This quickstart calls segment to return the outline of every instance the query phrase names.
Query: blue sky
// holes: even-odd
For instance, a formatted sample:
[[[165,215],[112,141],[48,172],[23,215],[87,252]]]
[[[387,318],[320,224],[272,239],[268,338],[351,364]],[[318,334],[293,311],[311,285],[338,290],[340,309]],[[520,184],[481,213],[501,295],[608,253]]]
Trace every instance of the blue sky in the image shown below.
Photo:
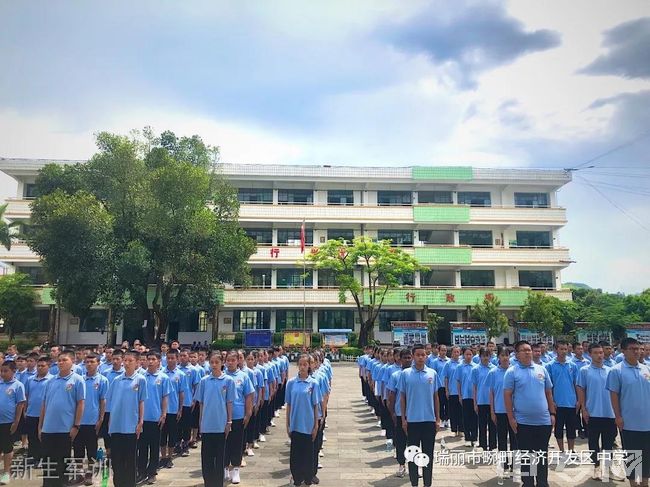
[[[372,165],[467,165],[503,167],[573,167],[650,131],[650,5],[645,1],[574,0],[570,2],[430,1],[229,2],[192,0],[183,2],[121,1],[0,2],[0,17],[6,20],[0,33],[0,156],[84,159],[94,153],[93,133],[104,129],[123,133],[147,125],[188,135],[196,133],[221,148],[224,162],[243,162]],[[560,191],[560,203],[568,208],[569,223],[561,235],[561,243],[570,247],[576,263],[563,273],[563,281],[580,281],[612,291],[637,292],[650,286],[650,255],[646,243],[650,237],[650,136],[597,160],[596,167],[576,173],[575,182]],[[0,198],[14,192],[10,178],[1,178]]]

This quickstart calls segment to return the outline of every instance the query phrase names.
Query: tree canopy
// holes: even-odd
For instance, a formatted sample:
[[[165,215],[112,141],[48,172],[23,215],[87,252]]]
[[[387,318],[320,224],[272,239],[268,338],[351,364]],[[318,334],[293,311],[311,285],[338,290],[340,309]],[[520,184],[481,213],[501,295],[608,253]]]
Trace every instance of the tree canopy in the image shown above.
[[[497,337],[506,332],[509,324],[507,316],[501,312],[499,308],[501,303],[498,297],[491,295],[486,295],[483,301],[476,304],[471,310],[471,314],[472,318],[485,324],[488,337],[488,342],[492,337]]]
[[[0,318],[4,323],[4,330],[9,336],[10,342],[16,334],[25,331],[30,322],[34,316],[34,304],[36,296],[33,288],[30,285],[29,276],[21,273],[16,273],[0,276]]]

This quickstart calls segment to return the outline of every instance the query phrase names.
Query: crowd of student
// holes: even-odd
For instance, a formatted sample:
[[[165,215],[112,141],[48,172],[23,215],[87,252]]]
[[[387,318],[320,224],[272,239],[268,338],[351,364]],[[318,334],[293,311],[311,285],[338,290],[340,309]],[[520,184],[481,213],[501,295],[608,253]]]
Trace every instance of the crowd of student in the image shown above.
[[[43,469],[43,486],[93,485],[93,475],[103,456],[109,458],[115,487],[154,484],[159,469],[173,467],[173,457],[190,455],[191,450],[200,447],[202,475],[206,486],[221,486],[225,481],[240,484],[240,468],[245,466],[244,454],[253,457],[286,404],[287,430],[291,444],[291,471],[295,485],[318,483],[317,471],[332,376],[331,364],[319,350],[299,358],[299,375],[289,380],[289,362],[281,346],[257,351],[213,351],[181,348],[178,343],[162,344],[159,351],[148,350],[137,341],[131,348],[125,341],[121,348],[103,347],[72,350],[53,345],[45,355],[38,349],[20,355],[13,345],[0,358],[0,453],[3,457],[4,471],[0,477],[0,486],[10,483],[15,443],[19,442],[28,462]],[[99,439],[103,439],[104,450],[99,447]]]
[[[422,476],[425,487],[431,486],[436,432],[448,427],[455,438],[464,437],[465,447],[473,450],[477,444],[484,451],[497,451],[499,478],[509,477],[525,486],[548,487],[548,451],[550,435],[554,433],[562,462],[566,462],[574,451],[577,432],[586,439],[594,466],[593,479],[623,479],[612,468],[612,452],[619,432],[623,449],[630,455],[641,452],[642,462],[639,468],[626,471],[631,487],[647,486],[650,475],[650,344],[640,344],[635,338],[621,340],[617,353],[609,343],[569,343],[558,340],[550,352],[545,345],[519,341],[512,348],[491,343],[472,347],[417,345],[412,348],[366,348],[358,363],[363,397],[376,416],[388,451],[393,451],[398,463],[397,477],[405,477],[407,470],[412,487],[419,485],[418,462],[408,461],[405,454],[407,447],[416,446],[428,457]]]

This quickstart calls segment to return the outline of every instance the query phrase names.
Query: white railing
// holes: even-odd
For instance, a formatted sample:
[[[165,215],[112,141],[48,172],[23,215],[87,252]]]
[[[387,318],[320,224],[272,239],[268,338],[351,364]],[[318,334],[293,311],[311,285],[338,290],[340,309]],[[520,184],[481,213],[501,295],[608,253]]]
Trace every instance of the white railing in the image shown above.
[[[8,198],[6,201],[7,205],[8,205],[4,215],[7,219],[11,220],[29,218],[31,213],[30,204],[34,200],[30,199]]]
[[[534,208],[512,207],[470,207],[470,223],[502,223],[532,225],[562,225],[566,224],[566,210],[563,208]]]
[[[19,241],[17,242],[12,242],[11,249],[7,250],[5,247],[0,245],[0,260],[4,261],[20,263],[21,262],[39,262],[40,260],[39,256],[30,249],[24,242]]]
[[[247,305],[262,305],[271,304],[294,305],[296,306],[305,304],[310,305],[322,304],[333,305],[341,304],[338,298],[338,290],[334,289],[315,289],[311,288],[303,290],[302,288],[282,289],[248,289],[229,289],[225,290],[224,295],[225,305],[232,305],[238,304]],[[348,295],[345,304],[353,304],[354,300]]]
[[[546,265],[567,266],[571,263],[568,249],[563,248],[472,248],[472,264],[509,264]]]

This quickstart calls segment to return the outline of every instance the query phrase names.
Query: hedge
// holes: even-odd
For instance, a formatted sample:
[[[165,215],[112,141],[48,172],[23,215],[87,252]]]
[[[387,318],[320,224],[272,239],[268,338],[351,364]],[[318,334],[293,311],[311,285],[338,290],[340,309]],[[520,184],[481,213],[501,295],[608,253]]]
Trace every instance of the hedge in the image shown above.
[[[339,350],[342,355],[344,355],[356,357],[363,355],[363,350],[359,348],[355,347],[343,347]]]
[[[31,351],[34,347],[43,345],[43,341],[39,339],[33,339],[35,340],[27,339],[23,339],[21,340],[15,340],[11,342],[7,340],[0,341],[0,351],[5,352],[10,344],[16,345],[19,352],[23,353]]]

